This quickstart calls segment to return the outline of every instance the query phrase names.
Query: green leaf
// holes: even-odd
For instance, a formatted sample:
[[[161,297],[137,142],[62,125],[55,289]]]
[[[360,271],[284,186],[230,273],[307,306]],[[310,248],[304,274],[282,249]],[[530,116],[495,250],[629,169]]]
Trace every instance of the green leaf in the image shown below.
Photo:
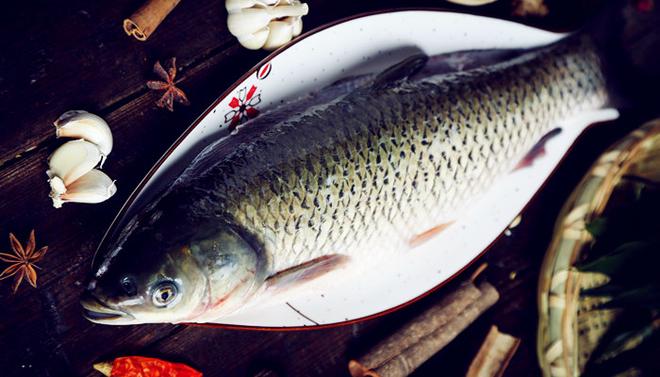
[[[612,251],[592,261],[577,265],[578,270],[586,272],[599,272],[611,276],[640,272],[635,270],[640,267],[644,267],[645,263],[650,262],[646,256],[654,257],[653,253],[658,255],[656,246],[646,242],[634,241],[625,243],[619,246]]]
[[[622,293],[625,289],[625,288],[612,283],[608,283],[597,287],[582,290],[580,293],[583,296],[600,297],[607,296],[611,296]]]
[[[658,331],[658,327],[659,323],[655,322],[645,324],[636,330],[624,332],[615,337],[610,343],[606,345],[601,355],[595,362],[600,363],[608,359],[611,359],[626,351],[636,348],[653,335],[654,332]]]
[[[613,296],[611,300],[600,305],[599,308],[607,309],[612,308],[639,308],[660,309],[660,286],[657,284],[650,284],[640,288],[634,288],[624,291],[619,294]]]
[[[598,238],[606,232],[607,228],[608,219],[604,217],[598,217],[593,220],[585,226],[586,230],[591,234],[593,238]]]

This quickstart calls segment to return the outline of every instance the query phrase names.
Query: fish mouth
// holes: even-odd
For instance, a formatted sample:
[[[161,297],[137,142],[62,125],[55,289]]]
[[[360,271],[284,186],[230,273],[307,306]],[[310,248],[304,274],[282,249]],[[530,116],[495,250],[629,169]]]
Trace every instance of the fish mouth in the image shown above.
[[[87,319],[93,322],[100,322],[120,318],[122,317],[122,315],[113,313],[101,312],[88,309],[83,307],[83,316]]]
[[[115,324],[120,320],[129,321],[135,318],[133,316],[125,312],[111,308],[99,300],[99,299],[89,292],[85,292],[80,300],[83,311],[83,316],[90,321],[95,323],[106,324],[110,323]]]

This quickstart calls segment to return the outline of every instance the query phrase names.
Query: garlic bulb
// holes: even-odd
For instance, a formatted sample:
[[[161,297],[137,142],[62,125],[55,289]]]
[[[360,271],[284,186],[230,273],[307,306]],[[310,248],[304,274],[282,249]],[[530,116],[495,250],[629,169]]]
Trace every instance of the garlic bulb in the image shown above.
[[[84,175],[65,188],[64,192],[51,191],[50,197],[52,198],[54,208],[60,208],[65,202],[90,203],[100,203],[110,198],[115,194],[117,189],[113,181],[104,173],[96,169],[92,169]]]
[[[53,183],[53,178],[57,177],[64,186],[68,186],[82,176],[94,168],[100,161],[102,157],[101,153],[96,145],[81,139],[67,142],[60,147],[50,156],[48,161],[49,167],[47,174],[51,180],[51,186],[56,185],[60,188],[60,183],[56,179]]]
[[[56,130],[56,137],[75,138],[83,139],[96,145],[101,153],[102,157],[100,165],[102,166],[107,156],[111,153],[113,145],[113,139],[111,131],[107,123],[99,116],[80,110],[73,110],[63,113],[54,123]]]
[[[237,37],[240,44],[249,49],[257,49],[262,48],[271,50],[280,47],[302,32],[302,24],[301,17],[308,14],[309,9],[307,5],[297,0],[280,0],[276,1],[250,0],[227,0],[225,4],[228,14],[227,24],[230,32]]]

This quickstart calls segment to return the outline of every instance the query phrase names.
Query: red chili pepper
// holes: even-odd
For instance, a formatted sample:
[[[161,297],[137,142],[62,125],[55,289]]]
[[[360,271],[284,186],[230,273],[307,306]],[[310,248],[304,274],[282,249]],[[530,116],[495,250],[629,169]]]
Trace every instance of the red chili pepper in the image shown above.
[[[113,362],[110,376],[113,377],[202,377],[202,373],[186,365],[178,363],[174,363],[158,359],[138,356],[118,357]]]

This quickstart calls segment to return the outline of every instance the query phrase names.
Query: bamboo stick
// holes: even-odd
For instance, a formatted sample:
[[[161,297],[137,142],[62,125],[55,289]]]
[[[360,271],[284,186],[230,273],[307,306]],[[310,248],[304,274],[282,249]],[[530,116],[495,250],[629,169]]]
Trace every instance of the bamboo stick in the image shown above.
[[[501,377],[503,373],[517,349],[520,343],[520,339],[514,337],[500,332],[496,326],[492,326],[477,355],[469,367],[466,377]]]
[[[498,300],[499,295],[493,286],[486,282],[482,283],[478,288],[471,282],[461,284],[458,290],[447,295],[441,302],[414,319],[389,338],[378,344],[373,350],[357,360],[351,360],[349,364],[349,371],[353,377],[398,377],[407,376],[418,367],[450,342],[482,313],[493,305]]]

